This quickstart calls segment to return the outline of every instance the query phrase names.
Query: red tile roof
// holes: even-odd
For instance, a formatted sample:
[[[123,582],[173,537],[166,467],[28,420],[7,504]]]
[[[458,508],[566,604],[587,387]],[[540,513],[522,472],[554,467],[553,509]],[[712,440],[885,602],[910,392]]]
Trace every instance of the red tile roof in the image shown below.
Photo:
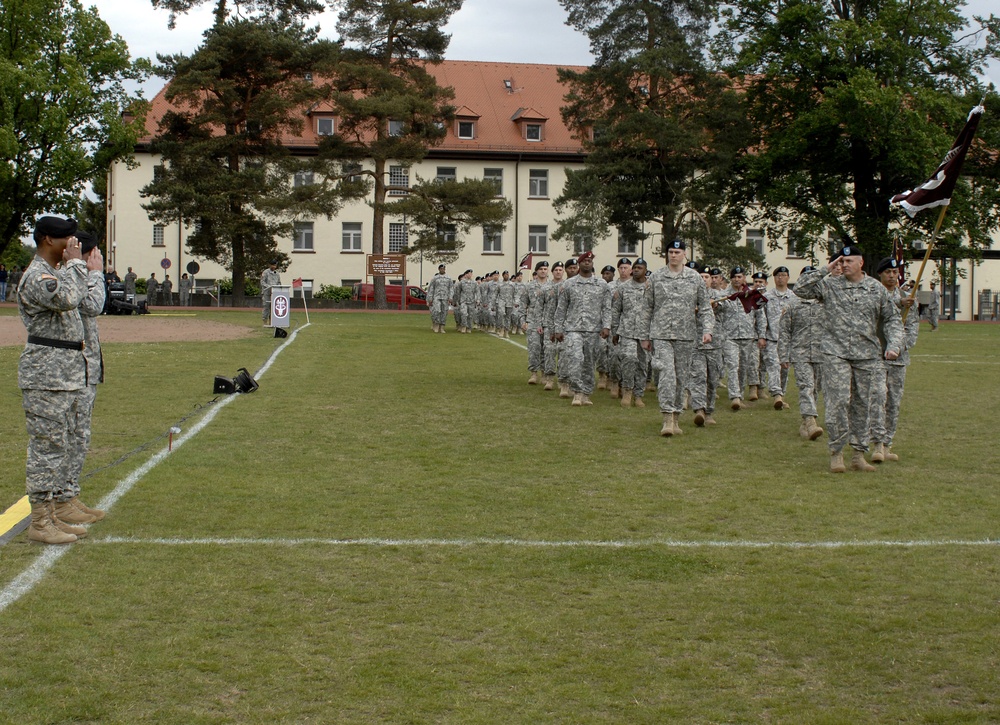
[[[562,121],[560,112],[566,89],[558,81],[556,65],[447,60],[429,69],[440,85],[453,87],[455,95],[454,103],[463,118],[475,118],[475,139],[458,139],[455,127],[448,128],[448,136],[435,150],[459,153],[485,152],[583,154],[582,146]],[[159,120],[170,107],[165,98],[166,85],[154,98],[146,122],[147,136],[140,140],[140,144],[148,143],[156,132]],[[315,146],[318,140],[314,124],[306,116],[302,136],[286,136],[286,144],[293,146]],[[529,142],[524,136],[521,123],[526,120],[544,122],[543,140]],[[329,114],[332,110],[328,103],[320,103],[304,113]],[[574,70],[584,70],[578,66],[565,66]]]

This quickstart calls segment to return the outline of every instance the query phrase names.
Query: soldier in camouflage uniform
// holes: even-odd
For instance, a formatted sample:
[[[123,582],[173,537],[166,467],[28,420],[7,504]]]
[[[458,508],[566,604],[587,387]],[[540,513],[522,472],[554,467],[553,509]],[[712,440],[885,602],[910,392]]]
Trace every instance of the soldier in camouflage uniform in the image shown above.
[[[462,324],[461,332],[467,334],[471,334],[473,328],[477,323],[476,317],[477,311],[476,294],[477,296],[478,286],[476,281],[473,277],[473,270],[469,269],[462,276],[459,283],[460,291],[460,301],[459,305]]]
[[[485,332],[487,327],[488,317],[488,313],[486,305],[487,289],[488,280],[484,277],[476,277],[476,284],[475,303],[476,311],[475,315],[477,328]]]
[[[670,243],[667,252],[667,266],[656,271],[650,276],[645,296],[645,305],[638,326],[642,346],[653,354],[653,367],[659,371],[657,390],[659,404],[664,421],[659,435],[666,436],[680,435],[679,417],[683,407],[683,392],[690,379],[691,359],[696,342],[709,343],[711,339],[715,321],[707,288],[700,275],[685,266],[686,244],[678,239]],[[696,314],[704,310],[704,317],[700,326]]]
[[[824,314],[821,304],[813,299],[800,299],[796,297],[796,303],[789,306],[782,316],[779,340],[779,360],[784,372],[794,365],[796,385],[798,390],[801,420],[799,432],[802,439],[815,440],[825,432],[817,423],[818,412],[817,401],[823,356],[821,347],[825,326]],[[802,269],[802,275],[814,271],[814,267],[808,266]]]
[[[452,288],[452,280],[446,273],[446,265],[440,264],[437,272],[427,285],[426,296],[432,322],[432,331],[436,333],[445,333],[449,300]]]
[[[884,376],[878,375],[879,390],[872,412],[872,428],[870,438],[874,443],[871,462],[898,461],[900,457],[891,450],[897,427],[906,375],[906,369],[910,361],[909,350],[915,346],[919,330],[919,315],[910,310],[904,324],[904,347],[898,359],[884,361]],[[900,265],[894,258],[885,258],[878,264],[876,272],[881,282],[888,292],[894,304],[902,315],[904,309],[912,308],[914,300],[910,297],[904,297],[898,286]],[[884,328],[879,328],[879,336],[884,348],[887,340]]]
[[[528,353],[528,367],[531,374],[528,380],[528,384],[536,384],[545,376],[543,364],[544,342],[544,321],[543,316],[549,267],[548,262],[544,260],[536,263],[532,280],[525,285],[521,296],[520,307],[525,311],[525,330]]]
[[[526,285],[523,279],[523,270],[518,269],[511,282],[514,289],[514,306],[511,312],[510,323],[510,329],[513,334],[525,334],[525,310],[523,306],[523,297]]]
[[[555,332],[557,341],[564,342],[562,360],[573,394],[572,406],[592,405],[590,397],[594,389],[596,360],[601,342],[609,336],[611,323],[611,301],[607,282],[594,274],[594,254],[588,251],[577,259],[579,273],[566,282],[561,289],[555,316]]]
[[[20,359],[18,374],[29,437],[26,472],[26,490],[31,507],[30,540],[53,544],[71,543],[86,535],[86,529],[73,524],[96,522],[97,516],[88,513],[80,506],[73,478],[73,453],[80,440],[79,430],[84,424],[88,370],[84,352],[84,329],[79,310],[88,292],[88,278],[91,271],[103,272],[103,260],[99,251],[91,254],[86,262],[82,259],[81,245],[74,235],[77,227],[75,221],[45,215],[38,220],[34,233],[37,249],[36,256],[22,276],[17,292],[20,315],[28,334],[28,341]]]
[[[611,335],[606,339],[602,340],[600,344],[597,356],[597,366],[598,378],[597,389],[603,390],[610,388],[610,370],[611,366],[610,359],[610,348],[613,347]],[[610,265],[605,265],[601,270],[600,274],[602,279],[608,284],[609,293],[613,295],[615,283],[615,269]],[[617,398],[617,390],[615,394]]]
[[[830,470],[835,473],[844,473],[843,448],[849,444],[853,450],[851,469],[863,471],[876,470],[865,460],[870,426],[869,416],[872,400],[878,390],[877,376],[882,372],[883,346],[877,334],[881,325],[886,337],[884,359],[896,361],[903,347],[903,333],[899,312],[882,284],[864,274],[862,253],[857,247],[846,246],[832,264],[802,275],[795,291],[800,298],[820,300],[823,304],[826,333],[823,340],[823,381],[826,404],[826,423],[831,457]],[[839,268],[840,275],[831,275],[831,267]]]
[[[929,302],[927,306],[927,312],[928,320],[931,326],[931,332],[937,331],[939,323],[940,306],[941,300],[940,292],[936,290],[936,282],[930,282],[930,291]]]
[[[464,273],[454,280],[451,286],[448,303],[452,308],[457,332],[463,332],[463,318],[461,306],[461,294],[462,290],[461,286]]]
[[[146,302],[147,308],[157,303],[157,296],[159,285],[155,277],[155,273],[151,273],[151,277],[146,280]]]
[[[551,267],[552,277],[544,286],[540,293],[543,299],[541,314],[543,327],[543,366],[544,390],[553,390],[555,385],[558,366],[558,345],[555,341],[553,328],[555,312],[558,300],[556,288],[565,280],[565,265],[558,260]]]
[[[713,276],[718,275],[721,279],[721,269],[715,268],[710,270],[703,268],[700,274],[706,285],[715,319],[715,332],[709,342],[703,342],[705,316],[699,308],[697,315],[699,327],[698,343],[692,355],[691,372],[691,379],[688,387],[691,393],[691,407],[694,412],[694,421],[697,426],[715,425],[714,414],[717,392],[721,379],[723,369],[722,346],[723,338],[717,332],[724,327],[724,315],[734,313],[728,304],[719,304],[723,296],[722,289],[716,289],[713,283]]]
[[[262,306],[262,319],[265,326],[269,326],[271,318],[272,287],[281,284],[280,275],[277,268],[278,264],[278,259],[273,259],[269,261],[268,268],[263,271],[261,275],[260,282]]]
[[[555,317],[562,289],[568,281],[577,275],[579,267],[576,258],[569,258],[565,263],[565,279],[560,283],[554,284],[550,292],[550,296],[546,304],[547,326],[550,331],[550,341],[556,348],[557,363],[555,367],[555,373],[559,386],[559,398],[571,398],[570,382],[566,366],[562,366],[562,355],[565,349],[564,341],[556,339],[555,328]]]
[[[756,359],[759,342],[757,328],[756,312],[746,313],[738,300],[727,300],[718,304],[730,305],[733,314],[724,314],[725,325],[724,332],[725,341],[724,356],[727,367],[727,384],[732,410],[737,411],[743,408],[743,391],[746,386],[750,385],[750,394],[747,400],[756,400],[758,383]],[[730,277],[731,281],[730,287],[723,291],[725,297],[746,289],[745,269],[738,266],[732,269]]]
[[[645,293],[647,286],[647,262],[642,258],[638,258],[634,265],[629,264],[630,278],[625,281],[617,280],[612,291],[612,340],[614,347],[613,355],[620,360],[619,369],[621,393],[621,407],[645,407],[643,399],[647,377],[647,353],[640,343],[639,323],[645,303]]]
[[[777,411],[791,407],[784,401],[785,389],[787,382],[787,371],[782,372],[778,352],[782,315],[797,300],[787,285],[789,274],[786,267],[778,267],[774,274],[776,285],[774,289],[763,288],[763,293],[767,299],[767,304],[755,311],[758,321],[758,329],[765,339],[765,345],[760,351],[760,363],[767,376],[769,393],[773,399],[773,406]]]
[[[509,338],[511,319],[514,307],[514,297],[515,289],[510,279],[510,274],[505,270],[502,274],[502,280],[498,283],[497,293],[496,310],[497,332],[501,338]]]

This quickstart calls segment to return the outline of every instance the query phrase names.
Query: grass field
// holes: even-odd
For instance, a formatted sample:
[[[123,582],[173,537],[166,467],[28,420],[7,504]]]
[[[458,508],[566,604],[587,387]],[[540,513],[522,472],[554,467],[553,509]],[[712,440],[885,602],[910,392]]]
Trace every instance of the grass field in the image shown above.
[[[925,325],[910,370],[896,450],[903,459],[869,474],[830,475],[825,443],[800,441],[797,409],[775,412],[765,400],[736,415],[723,406],[713,429],[696,429],[684,415],[684,437],[661,439],[657,408],[623,410],[601,392],[592,408],[574,408],[538,387],[528,387],[524,350],[486,335],[432,335],[426,315],[316,313],[260,379],[260,391],[237,398],[136,482],[84,541],[69,547],[32,589],[0,612],[0,722],[189,723],[301,722],[326,723],[753,723],[1000,722],[1000,453],[994,442],[1000,366],[1000,326],[946,325],[931,335]],[[100,388],[84,499],[93,506],[166,444],[165,432],[178,421],[186,433],[210,410],[212,376],[258,369],[282,343],[262,334],[259,338],[215,343],[113,344],[105,348],[109,382]],[[16,378],[18,348],[0,348],[0,511],[23,495],[25,433]],[[0,590],[37,563],[43,550],[20,537],[0,549]],[[199,313],[252,328],[260,324],[258,312]],[[97,470],[145,443],[148,447],[112,468]]]

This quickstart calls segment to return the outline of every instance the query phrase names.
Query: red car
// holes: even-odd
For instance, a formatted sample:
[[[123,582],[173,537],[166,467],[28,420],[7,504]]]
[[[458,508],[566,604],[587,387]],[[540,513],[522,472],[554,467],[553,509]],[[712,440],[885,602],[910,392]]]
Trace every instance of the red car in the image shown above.
[[[427,308],[427,300],[425,291],[417,286],[408,285],[406,289],[407,293],[406,308]],[[352,288],[352,300],[374,302],[374,284],[355,283]],[[403,286],[386,284],[386,303],[391,307],[400,307]]]

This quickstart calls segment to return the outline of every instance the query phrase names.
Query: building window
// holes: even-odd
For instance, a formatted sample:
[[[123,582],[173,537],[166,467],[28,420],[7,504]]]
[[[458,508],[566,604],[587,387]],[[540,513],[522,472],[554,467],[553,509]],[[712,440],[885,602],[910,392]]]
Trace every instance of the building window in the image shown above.
[[[363,178],[361,174],[362,170],[362,165],[355,163],[344,164],[342,168],[342,172],[345,176],[344,180],[348,183],[358,183],[363,181]]]
[[[293,180],[293,187],[299,187],[314,185],[314,176],[312,171],[300,171],[295,173]]]
[[[531,225],[528,229],[528,252],[546,254],[548,253],[547,244],[547,226],[543,225]]]
[[[502,252],[502,230],[497,227],[487,226],[483,228],[483,254],[494,254]]]
[[[438,249],[442,251],[454,249],[457,238],[457,226],[452,224],[447,224],[438,230],[439,245]]]
[[[156,223],[153,227],[153,240],[152,242],[153,246],[165,246],[164,233],[164,226]]]
[[[294,224],[293,239],[293,251],[314,251],[314,246],[313,242],[314,236],[314,222],[297,222]]]
[[[541,170],[533,169],[529,171],[529,183],[528,194],[529,198],[548,198],[548,174],[547,170]]]
[[[619,229],[617,255],[624,255],[633,256],[637,254],[638,244],[637,240],[631,239],[620,230]]]
[[[342,252],[362,252],[362,223],[348,222],[343,222],[342,227]]]
[[[809,244],[808,240],[800,230],[792,230],[788,231],[787,244],[787,258],[803,258],[809,255]]]
[[[593,249],[593,235],[584,233],[574,235],[573,242],[573,253],[575,257]]]
[[[389,253],[398,253],[403,251],[408,245],[408,231],[406,223],[389,223],[389,232],[388,249]]]
[[[409,183],[409,171],[407,167],[403,166],[390,166],[389,171],[389,187],[406,187],[404,188],[388,190],[388,196],[406,196]]]
[[[437,167],[436,181],[457,181],[456,167]]]
[[[458,131],[458,137],[461,139],[475,139],[475,123],[472,121],[458,121],[457,125]]]
[[[395,120],[389,120],[388,127],[388,135],[391,137],[398,137],[404,135],[405,130],[405,126],[404,122]]]
[[[164,175],[165,169],[162,164],[158,164],[153,167],[153,181],[156,182],[161,181]]]
[[[492,181],[496,186],[496,196],[499,197],[503,195],[503,168],[486,168],[484,171],[484,180]]]
[[[542,125],[535,123],[525,123],[525,138],[529,141],[537,142],[542,140]]]
[[[341,286],[347,287],[351,287],[356,284],[359,284],[362,280],[358,278],[342,278],[341,282]]]
[[[755,249],[759,254],[764,255],[764,232],[760,229],[746,229],[746,245]]]
[[[330,117],[321,117],[316,119],[316,131],[318,136],[330,136],[334,134],[334,119]]]

